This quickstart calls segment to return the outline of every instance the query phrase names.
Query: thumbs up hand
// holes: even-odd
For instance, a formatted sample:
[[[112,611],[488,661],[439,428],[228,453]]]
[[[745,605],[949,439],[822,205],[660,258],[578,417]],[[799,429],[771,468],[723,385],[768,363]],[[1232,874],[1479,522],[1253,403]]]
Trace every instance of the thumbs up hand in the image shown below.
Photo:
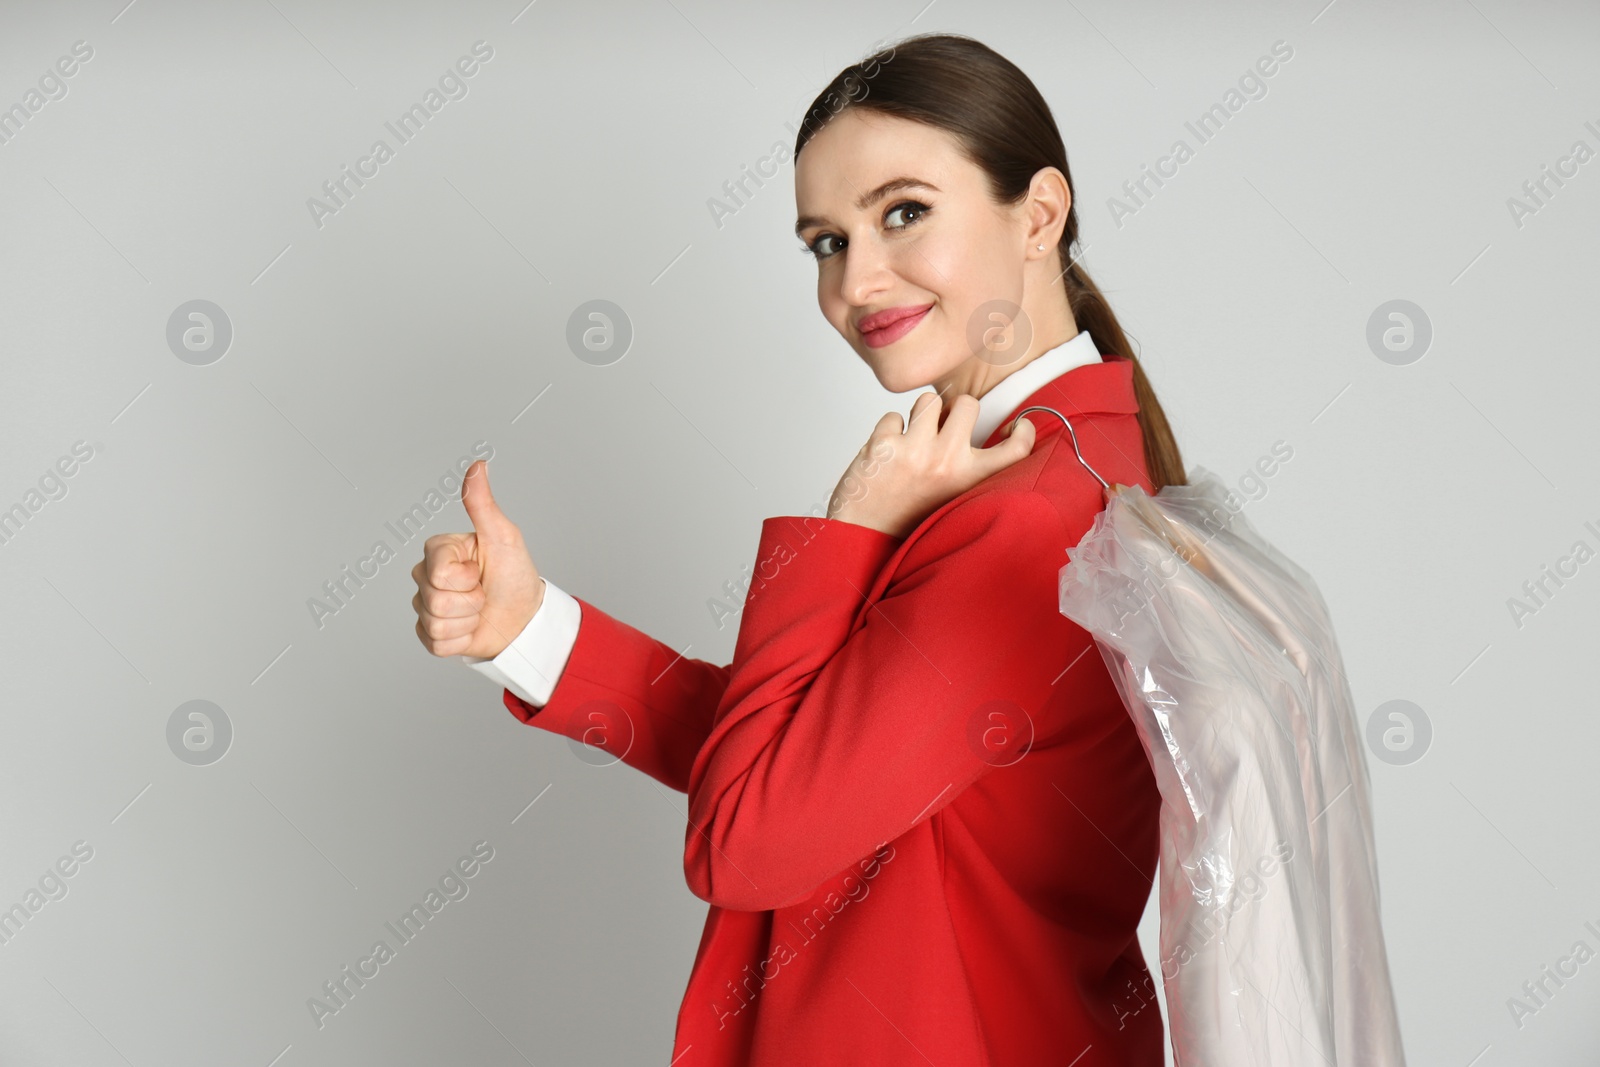
[[[520,529],[499,509],[490,491],[486,463],[480,459],[469,468],[464,478],[462,500],[475,532],[438,534],[425,540],[424,557],[411,571],[419,589],[412,602],[418,616],[416,631],[425,648],[436,656],[467,655],[488,658],[498,655],[524,629],[542,603],[545,586],[524,544]]]

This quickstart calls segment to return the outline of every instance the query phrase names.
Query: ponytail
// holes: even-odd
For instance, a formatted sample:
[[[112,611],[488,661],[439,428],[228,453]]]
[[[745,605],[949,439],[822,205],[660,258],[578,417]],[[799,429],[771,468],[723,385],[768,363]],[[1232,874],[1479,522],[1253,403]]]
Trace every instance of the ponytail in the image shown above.
[[[1162,407],[1142,367],[1106,298],[1079,262],[1074,260],[1065,273],[1065,284],[1070,308],[1079,328],[1088,331],[1100,352],[1125,355],[1132,364],[1132,372],[1147,467],[1154,491],[1159,492],[1165,485],[1187,485],[1185,470],[1180,451]]]

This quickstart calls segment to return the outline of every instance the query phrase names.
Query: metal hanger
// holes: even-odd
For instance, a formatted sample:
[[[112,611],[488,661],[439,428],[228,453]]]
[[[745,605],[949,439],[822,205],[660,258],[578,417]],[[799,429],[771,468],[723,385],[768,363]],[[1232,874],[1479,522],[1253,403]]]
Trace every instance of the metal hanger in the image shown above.
[[[1151,530],[1163,538],[1182,560],[1198,569],[1213,581],[1222,582],[1225,576],[1218,572],[1205,551],[1205,542],[1191,531],[1175,526],[1149,496],[1141,491],[1137,494],[1125,495],[1123,499],[1132,499],[1131,512]],[[1034,405],[1017,412],[1016,419],[1031,411],[1048,411],[1062,420],[1072,442],[1074,451],[1081,464],[1100,482],[1107,500],[1128,487],[1121,484],[1112,487],[1083,457],[1070,421],[1056,409],[1041,405]]]
[[[1016,415],[1017,420],[1031,411],[1044,411],[1055,415],[1063,421],[1072,443],[1073,449],[1080,462],[1100,483],[1107,494],[1111,492],[1111,486],[1084,458],[1079,448],[1075,433],[1070,422],[1062,413],[1051,407],[1040,405],[1034,405],[1020,410]]]

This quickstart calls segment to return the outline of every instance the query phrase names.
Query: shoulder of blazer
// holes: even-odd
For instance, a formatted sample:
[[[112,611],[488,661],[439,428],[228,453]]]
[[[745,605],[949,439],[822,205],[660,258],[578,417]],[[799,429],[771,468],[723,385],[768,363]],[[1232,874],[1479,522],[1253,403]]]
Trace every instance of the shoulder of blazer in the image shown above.
[[[1030,500],[1040,510],[1042,523],[1055,526],[1059,534],[1059,509],[1050,498],[1036,489],[1032,483],[1037,481],[1038,471],[1021,479],[1002,479],[1001,476],[1034,459],[1036,454],[1019,461],[938,508],[920,523],[896,548],[882,566],[867,591],[856,619],[857,627],[861,624],[867,611],[882,598],[889,584],[900,570],[906,557],[917,549],[925,535],[934,530],[942,523],[949,523],[957,514],[984,507],[1005,507],[1013,501],[1026,508]],[[1062,562],[1066,560],[1063,543]],[[1057,522],[1050,522],[1052,513]]]

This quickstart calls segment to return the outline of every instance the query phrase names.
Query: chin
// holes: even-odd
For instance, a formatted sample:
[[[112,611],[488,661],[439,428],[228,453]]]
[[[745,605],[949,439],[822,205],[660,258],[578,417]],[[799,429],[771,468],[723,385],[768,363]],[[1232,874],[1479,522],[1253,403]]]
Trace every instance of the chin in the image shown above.
[[[927,387],[949,368],[950,361],[941,359],[927,348],[892,354],[879,351],[865,359],[881,386],[888,392],[898,394]]]
[[[883,389],[890,393],[898,394],[908,392],[925,386],[931,381],[931,377],[925,378],[915,373],[913,368],[898,365],[885,367],[872,364],[871,369]]]

